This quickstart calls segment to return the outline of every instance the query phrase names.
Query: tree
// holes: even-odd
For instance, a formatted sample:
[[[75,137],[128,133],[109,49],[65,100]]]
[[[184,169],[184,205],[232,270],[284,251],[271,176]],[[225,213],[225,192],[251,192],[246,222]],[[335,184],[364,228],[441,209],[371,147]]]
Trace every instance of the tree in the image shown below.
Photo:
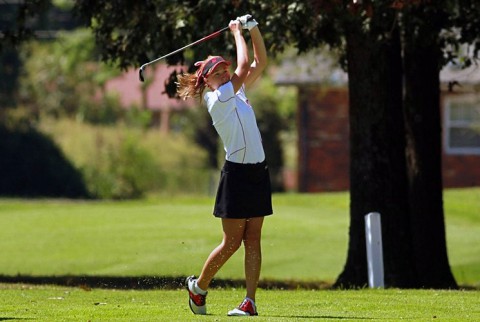
[[[350,114],[352,135],[351,168],[351,220],[349,249],[346,266],[336,282],[337,286],[361,286],[366,284],[366,273],[363,231],[363,216],[370,210],[366,207],[362,213],[357,211],[371,203],[379,209],[384,208],[382,228],[387,244],[385,258],[386,284],[390,286],[409,287],[457,287],[449,266],[446,245],[442,195],[439,76],[440,69],[445,63],[455,61],[460,54],[450,48],[458,48],[461,42],[474,43],[474,57],[478,57],[478,25],[463,17],[473,18],[473,2],[464,1],[460,7],[458,1],[408,1],[374,2],[365,1],[363,5],[351,7],[352,19],[339,19],[340,25],[345,27],[347,63],[350,80],[351,102]],[[369,98],[367,94],[356,92],[363,87],[355,81],[364,82],[374,81],[376,76],[384,80],[371,87],[377,94]],[[374,171],[378,171],[392,181],[380,183],[381,189],[370,187],[378,181],[362,182],[362,178],[368,177]],[[372,116],[385,117],[382,123],[389,126],[382,129],[367,122],[362,131],[360,120],[375,120]],[[383,142],[391,143],[389,155],[371,149]],[[370,78],[366,69],[359,69],[355,60],[366,58],[364,64],[378,75]],[[402,171],[395,177],[395,171],[401,171],[406,162],[407,179]],[[472,62],[472,57],[460,57],[467,65]],[[457,38],[451,36],[456,27],[461,27]],[[366,142],[376,133],[381,135],[371,143]],[[395,108],[386,115],[381,114],[385,108]],[[388,93],[392,101],[384,100],[382,93]],[[373,53],[377,61],[372,64],[369,53]],[[368,113],[373,109],[374,113],[366,117],[356,113]],[[403,137],[403,125],[406,130],[406,143]],[[405,119],[397,112],[403,108]],[[389,55],[392,59],[385,64],[385,57]],[[359,111],[357,104],[362,104],[363,97],[363,105]],[[392,65],[404,68],[392,69]],[[404,148],[406,154],[400,153]],[[360,151],[358,146],[366,150]],[[392,136],[386,139],[382,136]]]
[[[385,285],[400,287],[414,287],[413,280],[412,244],[408,242],[410,231],[408,215],[408,203],[406,169],[404,152],[405,146],[402,107],[402,65],[400,51],[400,35],[398,29],[392,29],[392,24],[395,20],[395,12],[386,10],[384,15],[373,14],[370,18],[368,30],[362,25],[366,22],[353,11],[351,19],[345,21],[346,35],[346,50],[349,79],[350,107],[349,111],[350,127],[350,221],[350,236],[347,260],[344,270],[338,278],[335,285],[339,287],[359,287],[367,284],[367,275],[364,221],[364,216],[370,212],[377,212],[381,213],[384,254],[385,276]],[[381,41],[377,40],[380,36],[384,37]]]
[[[101,50],[103,59],[118,62],[121,67],[138,66],[159,56],[173,51],[227,26],[230,20],[247,12],[256,13],[260,16],[265,17],[264,25],[268,31],[264,38],[267,46],[273,52],[278,52],[284,49],[289,42],[285,33],[285,18],[289,10],[294,10],[299,4],[293,3],[291,9],[286,4],[267,1],[260,1],[253,3],[246,1],[179,0],[175,1],[165,0],[141,1],[115,0],[77,0],[75,6],[76,11],[92,28],[96,36],[97,44]],[[194,62],[204,58],[213,51],[225,54],[234,54],[234,44],[230,41],[224,41],[231,36],[224,32],[222,36],[209,40],[208,45],[200,45],[191,50],[168,57],[166,61],[171,65],[184,63],[187,58],[192,70]]]
[[[159,0],[131,3],[125,0],[109,1],[77,0],[77,8],[81,15],[90,20],[105,59],[119,59],[122,66],[139,65],[159,54],[169,52],[223,27],[227,22],[217,17],[235,17],[247,12],[259,18],[267,47],[272,54],[280,52],[287,46],[294,46],[301,52],[326,44],[343,52],[340,61],[349,73],[351,149],[351,179],[350,238],[347,262],[335,286],[360,287],[367,283],[363,216],[370,211],[382,212],[382,230],[384,234],[386,285],[400,287],[456,287],[446,256],[445,234],[441,193],[439,111],[438,72],[442,65],[459,57],[457,49],[461,43],[473,43],[474,55],[479,53],[479,11],[473,0],[445,0],[436,2],[425,0],[360,1],[356,4],[347,0],[329,0],[281,2],[261,1],[180,1],[172,2]],[[172,64],[186,60],[191,64],[212,51],[220,53],[233,53],[232,42],[219,38],[195,49],[175,56],[167,61]],[[473,59],[462,57],[465,63],[471,63]],[[421,23],[433,18],[434,24]],[[425,75],[415,79],[416,71]],[[424,118],[424,122],[417,123],[417,117]],[[428,238],[439,243],[423,242]],[[425,40],[428,46],[418,46]],[[441,274],[431,274],[436,269]]]
[[[73,0],[31,0],[29,1],[0,1],[0,8],[0,100],[0,107],[14,107],[16,104],[16,94],[17,82],[22,63],[19,57],[21,45],[26,42],[33,39],[50,39],[55,37],[56,30],[70,30],[78,26],[78,21],[70,16]]]
[[[0,3],[0,10],[2,14],[0,17],[0,101],[0,109],[9,106],[13,106],[15,99],[14,95],[20,68],[20,61],[18,55],[19,45],[25,41],[34,37],[34,31],[29,24],[29,20],[38,15],[38,13],[46,10],[49,0],[36,0],[28,1],[19,5],[16,4]],[[12,20],[10,17],[14,17]]]
[[[39,15],[48,9],[51,1],[49,0],[34,0],[30,1],[25,1],[22,3],[18,4],[14,2],[12,4],[6,3],[1,3],[2,13],[6,13],[3,17],[13,17],[15,18],[6,20],[0,19],[0,38],[2,38],[2,42],[0,44],[0,52],[5,49],[15,47],[17,46],[26,40],[31,39],[35,37],[34,31],[34,19],[39,17]]]
[[[441,137],[440,94],[440,81],[439,76],[442,60],[442,50],[440,46],[440,33],[447,20],[447,14],[444,9],[445,1],[439,1],[433,5],[423,5],[413,6],[404,10],[402,18],[405,86],[404,109],[406,125],[406,136],[407,140],[406,151],[408,165],[409,207],[412,245],[422,245],[422,247],[412,247],[412,252],[415,271],[416,284],[425,287],[452,287],[456,286],[454,278],[449,268],[446,247],[445,228],[443,213],[442,180],[441,161],[442,156]],[[438,233],[425,234],[428,229]]]
[[[77,29],[76,31],[59,33],[55,41],[45,42],[33,41],[24,47],[24,73],[20,80],[20,101],[31,110],[33,115],[46,114],[57,117],[62,116],[73,117],[93,123],[114,123],[123,113],[116,97],[106,92],[105,87],[106,81],[119,74],[119,70],[104,63],[97,63],[95,55],[95,45],[91,32],[86,29]],[[41,61],[38,57],[42,57]]]

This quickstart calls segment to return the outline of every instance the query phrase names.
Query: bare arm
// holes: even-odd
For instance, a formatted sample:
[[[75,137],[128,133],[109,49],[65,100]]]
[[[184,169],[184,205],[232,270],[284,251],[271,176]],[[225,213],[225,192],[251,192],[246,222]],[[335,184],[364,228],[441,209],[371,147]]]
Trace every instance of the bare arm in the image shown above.
[[[251,39],[253,46],[254,56],[254,60],[250,66],[248,74],[245,80],[246,87],[250,87],[254,82],[260,75],[266,67],[268,62],[267,54],[263,38],[259,29],[257,25],[250,30]]]
[[[245,40],[242,34],[242,28],[240,22],[236,20],[232,20],[229,25],[235,40],[237,56],[237,66],[231,78],[235,94],[239,90],[245,81],[249,72],[249,65],[248,52]]]

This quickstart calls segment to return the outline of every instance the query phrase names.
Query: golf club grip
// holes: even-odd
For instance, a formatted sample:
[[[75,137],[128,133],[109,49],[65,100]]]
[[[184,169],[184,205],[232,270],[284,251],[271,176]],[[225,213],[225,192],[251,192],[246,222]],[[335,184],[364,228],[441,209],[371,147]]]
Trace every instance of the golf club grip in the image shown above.
[[[223,32],[229,29],[229,27],[226,27],[213,33],[200,39],[189,45],[187,46],[192,46],[194,45],[210,39],[214,38],[218,36]]]

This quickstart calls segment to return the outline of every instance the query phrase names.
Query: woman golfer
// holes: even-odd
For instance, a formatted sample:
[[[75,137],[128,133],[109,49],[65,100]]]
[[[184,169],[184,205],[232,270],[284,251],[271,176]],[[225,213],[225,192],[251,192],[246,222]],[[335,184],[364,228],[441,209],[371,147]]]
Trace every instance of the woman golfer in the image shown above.
[[[264,217],[272,213],[270,178],[261,139],[254,112],[245,94],[245,89],[255,81],[266,67],[267,61],[266,49],[256,21],[248,14],[230,22],[229,27],[235,40],[237,60],[237,66],[232,75],[229,71],[230,62],[225,60],[220,56],[209,56],[206,60],[196,63],[198,70],[193,74],[184,74],[178,77],[178,94],[183,98],[203,98],[210,114],[215,128],[223,142],[226,153],[226,160],[222,170],[214,208],[214,216],[221,218],[223,230],[223,239],[220,245],[213,250],[206,261],[199,277],[191,276],[186,279],[186,284],[189,294],[189,306],[194,314],[206,314],[206,299],[208,287],[217,272],[239,248],[243,241],[245,252],[246,297],[238,307],[228,312],[229,316],[246,316],[257,315],[255,297],[261,269],[261,234]],[[253,47],[254,61],[249,65],[247,46],[242,34],[242,28],[250,31]],[[209,91],[203,93],[208,86]]]

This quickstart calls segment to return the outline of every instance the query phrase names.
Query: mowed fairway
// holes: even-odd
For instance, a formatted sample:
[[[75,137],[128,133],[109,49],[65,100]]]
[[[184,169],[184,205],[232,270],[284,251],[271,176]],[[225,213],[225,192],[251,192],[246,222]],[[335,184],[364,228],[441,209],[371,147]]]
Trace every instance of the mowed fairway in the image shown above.
[[[241,301],[244,295],[244,290],[226,290],[212,289],[208,297],[208,316],[195,316],[190,312],[187,302],[188,294],[183,290],[172,290],[126,291],[95,289],[88,291],[78,288],[68,288],[60,287],[5,285],[0,284],[0,320],[69,321],[97,321],[101,320],[146,321],[229,321],[237,318],[227,317],[226,313]],[[320,320],[335,321],[379,320],[384,321],[476,321],[480,320],[480,310],[478,303],[480,292],[476,291],[395,290],[322,291],[309,291],[305,290],[285,291],[259,290],[257,298],[259,316],[254,318],[255,321],[316,321]]]
[[[206,256],[221,240],[221,222],[211,215],[213,201],[211,197],[163,197],[142,201],[114,202],[94,202],[19,200],[0,200],[0,225],[5,228],[0,238],[2,258],[0,265],[0,274],[46,276],[54,275],[135,276],[141,275],[154,276],[182,276],[199,273]],[[275,214],[266,219],[264,233],[264,262],[263,277],[271,279],[321,280],[333,281],[341,269],[345,259],[348,235],[347,193],[320,195],[277,195],[274,200]],[[220,272],[218,278],[243,278],[243,250],[240,250]]]
[[[0,250],[0,274],[4,279],[22,275],[36,277],[68,276],[125,277],[181,277],[198,273],[207,255],[221,241],[220,222],[211,215],[213,197],[163,196],[140,201],[104,202],[57,200],[36,200],[0,199]],[[242,288],[212,289],[209,295],[209,317],[194,317],[189,310],[185,290],[118,290],[44,285],[8,284],[0,284],[0,319],[63,320],[187,321],[206,320],[222,321],[227,319],[225,312],[239,304],[245,294]],[[347,250],[349,220],[348,215],[348,193],[326,193],[322,194],[280,194],[274,196],[274,215],[265,220],[263,246],[264,254],[262,279],[281,281],[290,280],[301,282],[333,282],[343,267]],[[480,291],[396,290],[371,290],[339,291],[298,289],[294,291],[260,289],[257,300],[259,312],[258,321],[361,320],[397,321],[402,319],[423,321],[435,319],[446,321],[480,320]],[[478,288],[480,284],[480,188],[470,189],[446,190],[444,195],[449,259],[458,284]],[[243,279],[242,249],[220,272],[218,279]]]

